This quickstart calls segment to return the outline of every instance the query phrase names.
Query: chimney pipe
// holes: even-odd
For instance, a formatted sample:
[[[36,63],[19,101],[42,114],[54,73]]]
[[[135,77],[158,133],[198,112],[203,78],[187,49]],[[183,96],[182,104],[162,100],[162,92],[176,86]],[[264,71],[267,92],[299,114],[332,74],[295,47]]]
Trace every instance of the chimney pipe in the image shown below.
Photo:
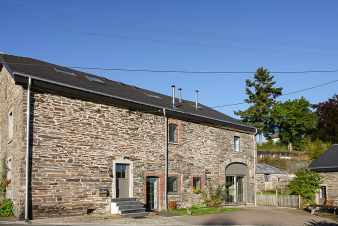
[[[179,103],[182,103],[182,88],[178,88],[179,94]]]
[[[176,93],[176,89],[175,85],[170,86],[172,87],[172,108],[175,108],[175,103]]]
[[[195,110],[198,110],[198,100],[199,96],[198,93],[199,95],[199,90],[195,90]]]

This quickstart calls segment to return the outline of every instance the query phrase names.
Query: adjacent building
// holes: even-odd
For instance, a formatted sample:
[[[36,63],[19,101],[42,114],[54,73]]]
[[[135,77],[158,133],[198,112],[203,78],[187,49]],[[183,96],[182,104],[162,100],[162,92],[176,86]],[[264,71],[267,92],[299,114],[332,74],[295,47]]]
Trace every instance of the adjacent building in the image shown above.
[[[257,165],[256,163],[256,180],[257,192],[269,191],[273,191],[277,189],[285,189],[289,181],[289,176],[287,172],[280,169],[276,167],[266,164],[262,163],[258,163]]]
[[[160,210],[166,208],[166,202],[173,202],[180,207],[190,206],[201,201],[199,192],[210,185],[225,184],[229,187],[226,199],[226,203],[252,205],[255,200],[255,137],[256,129],[246,125],[226,115],[200,103],[158,93],[57,65],[30,58],[4,54],[0,54],[0,155],[5,171],[5,176],[10,182],[5,195],[14,202],[16,216],[34,218],[41,217],[77,215],[93,212],[129,213],[125,204],[123,209],[118,203],[122,200],[138,206],[142,203],[149,210]]]
[[[316,197],[317,204],[321,204],[338,206],[338,144],[334,144],[317,159],[311,162],[308,169],[318,172],[322,176],[323,180],[321,185],[320,190]]]

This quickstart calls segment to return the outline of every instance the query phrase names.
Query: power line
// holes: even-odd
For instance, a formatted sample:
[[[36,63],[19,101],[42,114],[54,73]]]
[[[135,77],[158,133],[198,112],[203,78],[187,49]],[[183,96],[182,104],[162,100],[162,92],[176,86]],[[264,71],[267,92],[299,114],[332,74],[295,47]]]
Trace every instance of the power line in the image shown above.
[[[107,67],[99,67],[77,66],[61,66],[63,67],[67,67],[72,69],[89,70],[113,71],[132,72],[138,72],[161,73],[168,73],[191,74],[206,74],[225,75],[230,76],[233,74],[253,74],[257,72],[255,71],[211,71],[179,70],[176,69],[162,70],[146,68],[137,69],[133,68]],[[311,70],[289,71],[270,71],[270,73],[275,74],[301,74],[322,73],[334,73],[338,72],[338,69],[334,69],[330,70],[328,69],[326,70]],[[4,62],[0,62],[0,63],[4,63],[18,65],[34,66],[41,67],[51,67],[50,65],[36,64],[26,63]]]
[[[294,90],[296,91],[289,92],[278,97],[280,97],[287,96],[299,93],[310,90],[317,88],[318,88],[332,84],[338,82],[338,79],[319,84],[311,87],[305,88],[298,90]],[[231,106],[235,106],[239,105],[248,104],[245,102],[240,102],[238,103],[228,104],[211,107],[214,108],[219,108]]]

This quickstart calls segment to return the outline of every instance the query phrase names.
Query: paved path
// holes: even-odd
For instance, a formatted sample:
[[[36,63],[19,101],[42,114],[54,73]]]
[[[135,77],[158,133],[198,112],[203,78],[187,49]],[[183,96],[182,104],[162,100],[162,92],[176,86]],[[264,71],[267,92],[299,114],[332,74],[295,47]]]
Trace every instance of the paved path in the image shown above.
[[[306,225],[311,226],[338,226],[338,223],[333,220],[311,215],[301,210],[281,208],[249,208],[227,213],[209,215],[197,216],[164,217],[158,216],[152,216],[142,219],[133,219],[114,217],[100,218],[96,218],[92,216],[86,216],[62,218],[58,218],[40,219],[32,221],[31,226],[36,225],[42,226],[45,225],[65,225],[69,226],[86,225],[96,226],[115,225],[150,225],[154,226],[167,225],[178,225],[182,226],[191,225],[258,225],[277,226],[281,225],[290,226],[302,226]],[[26,224],[18,222],[17,226]],[[14,225],[13,222],[7,225]]]

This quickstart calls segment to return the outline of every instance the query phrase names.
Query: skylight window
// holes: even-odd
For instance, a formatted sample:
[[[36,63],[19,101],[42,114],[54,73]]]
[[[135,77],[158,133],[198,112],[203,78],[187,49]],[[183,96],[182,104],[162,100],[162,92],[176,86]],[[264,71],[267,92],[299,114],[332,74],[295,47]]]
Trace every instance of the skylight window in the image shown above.
[[[97,77],[91,76],[84,76],[90,81],[101,83],[105,83],[103,82],[105,81]]]
[[[63,69],[54,68],[55,71],[59,73],[63,73],[69,75],[76,76],[76,74],[74,72],[62,70]]]
[[[147,96],[154,98],[161,99],[161,97],[153,94],[145,93]]]

